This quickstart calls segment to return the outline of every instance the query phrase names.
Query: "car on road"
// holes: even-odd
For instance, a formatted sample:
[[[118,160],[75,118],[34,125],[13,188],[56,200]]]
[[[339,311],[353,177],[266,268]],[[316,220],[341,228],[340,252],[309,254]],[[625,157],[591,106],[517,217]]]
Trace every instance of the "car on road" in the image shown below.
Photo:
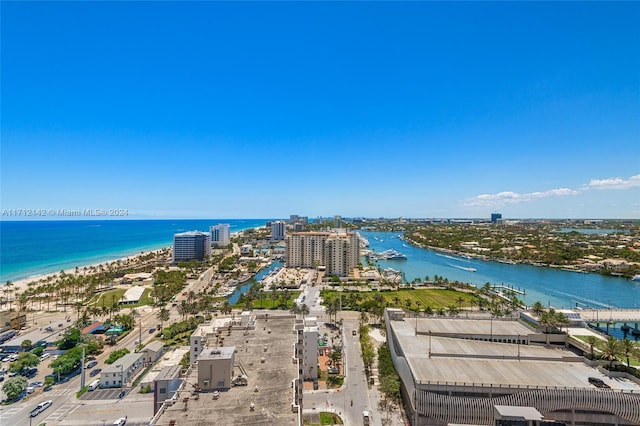
[[[123,389],[122,392],[121,390],[117,396],[120,400],[122,398],[126,395],[126,393]]]
[[[93,369],[90,373],[90,377],[93,377],[101,373],[102,369],[98,368],[97,369]]]
[[[356,329],[352,330],[352,335],[355,336],[357,335],[357,331],[355,330]]]
[[[113,422],[112,426],[122,426],[126,425],[127,417],[122,417]]]
[[[215,400],[219,399],[220,395],[220,392],[218,391],[214,391],[212,397]]]
[[[149,334],[153,334],[155,332],[155,328],[150,328],[149,330]]]
[[[50,357],[52,355],[49,353],[45,353],[40,356],[40,361],[43,361]]]
[[[30,416],[31,417],[35,417],[41,413],[52,405],[52,401],[50,400],[46,400],[48,401],[41,402],[35,409],[31,411]]]
[[[96,366],[99,363],[96,361],[92,361],[88,363],[86,367],[88,369],[90,369]]]

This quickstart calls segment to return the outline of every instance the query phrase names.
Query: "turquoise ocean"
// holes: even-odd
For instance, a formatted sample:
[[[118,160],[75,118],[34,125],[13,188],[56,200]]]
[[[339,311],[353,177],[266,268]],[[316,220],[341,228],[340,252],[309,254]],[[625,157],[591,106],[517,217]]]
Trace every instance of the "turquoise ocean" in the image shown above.
[[[198,219],[196,220],[120,220],[8,221],[0,221],[0,283],[4,284],[8,280],[12,281],[37,275],[56,272],[62,270],[110,261],[123,257],[172,245],[174,233],[196,230],[208,231],[210,226],[220,223],[228,223],[232,232],[263,226],[271,219]]]

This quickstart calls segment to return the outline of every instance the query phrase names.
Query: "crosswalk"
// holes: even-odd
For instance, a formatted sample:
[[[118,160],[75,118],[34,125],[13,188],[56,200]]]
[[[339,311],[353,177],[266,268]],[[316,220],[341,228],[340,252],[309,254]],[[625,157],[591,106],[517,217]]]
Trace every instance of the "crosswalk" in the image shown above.
[[[66,403],[60,406],[59,406],[47,417],[47,421],[60,421],[67,415],[76,409],[79,405],[72,403]]]
[[[54,389],[47,392],[46,393],[47,396],[63,396],[72,395],[78,392],[71,389]]]
[[[11,417],[18,413],[19,412],[25,409],[25,407],[13,407],[9,408],[1,409],[0,414],[0,419]]]

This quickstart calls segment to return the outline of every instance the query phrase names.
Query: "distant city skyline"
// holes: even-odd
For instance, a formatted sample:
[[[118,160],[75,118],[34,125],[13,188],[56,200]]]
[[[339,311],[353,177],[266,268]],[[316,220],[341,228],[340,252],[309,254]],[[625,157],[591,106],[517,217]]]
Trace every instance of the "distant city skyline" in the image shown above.
[[[84,215],[75,219],[256,218],[287,218],[293,213],[310,216],[441,218],[488,218],[497,211],[505,218],[640,218],[640,8],[637,2],[279,2],[2,2],[1,91],[0,220],[61,219],[61,215],[16,216],[17,210],[99,212],[95,217]]]

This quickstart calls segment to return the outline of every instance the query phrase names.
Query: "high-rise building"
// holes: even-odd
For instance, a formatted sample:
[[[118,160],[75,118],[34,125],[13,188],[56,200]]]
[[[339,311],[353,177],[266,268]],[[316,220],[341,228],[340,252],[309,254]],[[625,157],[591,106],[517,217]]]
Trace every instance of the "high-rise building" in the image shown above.
[[[286,223],[283,221],[275,221],[271,223],[271,239],[274,240],[284,240],[286,235]]]
[[[497,223],[501,218],[502,220],[502,214],[500,213],[492,213],[491,216],[491,223]]]
[[[300,267],[311,268],[319,266],[325,266],[327,275],[348,276],[349,272],[358,266],[359,252],[359,241],[356,233],[341,230],[337,232],[303,232],[290,234],[286,239],[286,262],[288,267]]]
[[[230,241],[230,224],[218,224],[210,227],[211,240],[211,244],[217,247],[225,247],[229,245]]]
[[[202,261],[210,255],[211,251],[211,245],[210,234],[206,232],[192,231],[180,233],[174,235],[173,254],[173,262],[176,263],[181,261],[196,260]]]

